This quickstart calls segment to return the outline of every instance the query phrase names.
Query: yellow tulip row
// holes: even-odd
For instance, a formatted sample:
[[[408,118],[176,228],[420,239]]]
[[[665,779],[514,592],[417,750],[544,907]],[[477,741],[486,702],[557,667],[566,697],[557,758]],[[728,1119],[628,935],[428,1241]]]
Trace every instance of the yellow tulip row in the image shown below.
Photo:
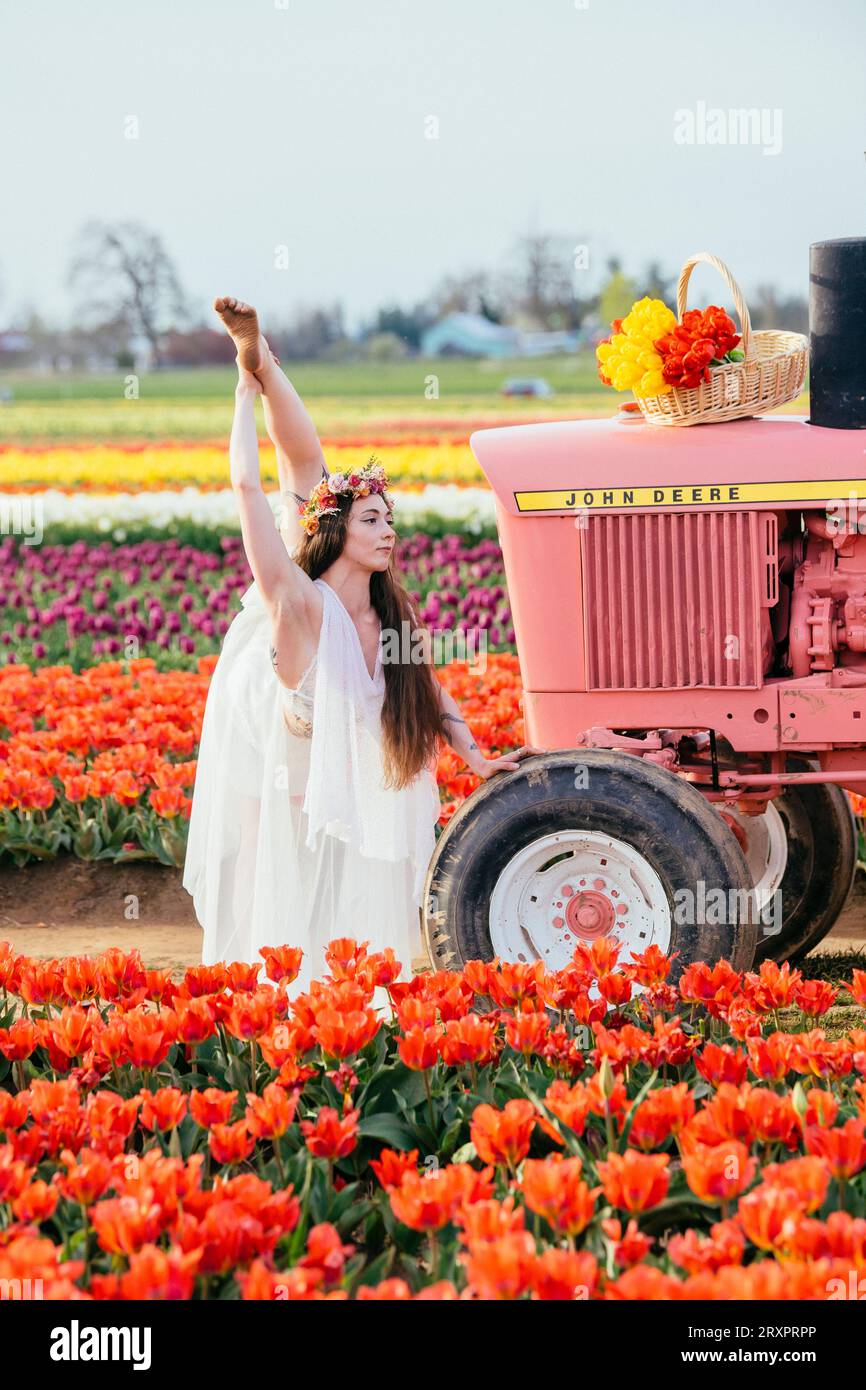
[[[229,473],[227,449],[216,445],[184,445],[175,443],[131,448],[98,445],[36,449],[10,448],[0,451],[0,491],[27,489],[91,490],[101,492],[162,490],[190,486],[202,489],[228,487]],[[388,478],[393,484],[440,482],[483,483],[483,475],[467,443],[401,444],[378,443],[374,438],[363,446],[325,443],[325,452],[330,471],[348,472],[364,464],[373,451],[384,464]],[[274,450],[269,444],[260,446],[263,483],[272,485],[278,483]]]

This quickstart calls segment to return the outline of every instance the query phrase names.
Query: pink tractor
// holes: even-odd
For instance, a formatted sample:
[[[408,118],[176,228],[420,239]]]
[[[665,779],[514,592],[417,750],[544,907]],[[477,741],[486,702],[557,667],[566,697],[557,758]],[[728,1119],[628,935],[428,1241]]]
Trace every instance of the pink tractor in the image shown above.
[[[692,961],[726,958],[741,970],[765,958],[798,959],[829,931],[848,897],[856,864],[856,833],[846,789],[866,792],[866,447],[866,238],[816,244],[811,255],[811,418],[777,416],[684,428],[657,427],[635,415],[479,430],[469,442],[493,490],[519,654],[527,741],[549,751],[484,784],[469,797],[440,836],[427,876],[424,923],[430,959],[444,969],[474,958],[545,962],[552,970],[566,965],[577,946],[611,934],[624,945],[622,959],[653,944],[677,955],[673,979]]]

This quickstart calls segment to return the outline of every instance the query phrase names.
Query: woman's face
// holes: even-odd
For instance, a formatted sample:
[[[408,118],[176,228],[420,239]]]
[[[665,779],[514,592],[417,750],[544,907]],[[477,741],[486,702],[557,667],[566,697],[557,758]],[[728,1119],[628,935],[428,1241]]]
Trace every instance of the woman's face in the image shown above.
[[[345,543],[342,553],[349,559],[369,570],[383,571],[388,568],[396,540],[396,534],[391,524],[391,512],[381,495],[375,494],[354,499],[349,513]]]

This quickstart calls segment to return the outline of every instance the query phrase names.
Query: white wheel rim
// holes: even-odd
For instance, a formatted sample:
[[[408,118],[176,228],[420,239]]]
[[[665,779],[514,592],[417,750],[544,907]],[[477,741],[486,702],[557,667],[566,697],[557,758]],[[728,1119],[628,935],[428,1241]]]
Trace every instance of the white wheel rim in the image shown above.
[[[500,873],[490,899],[489,924],[492,949],[503,960],[527,962],[540,958],[551,971],[565,967],[571,960],[576,947],[609,935],[622,944],[619,960],[627,964],[631,952],[644,952],[651,944],[666,952],[671,941],[671,912],[665,888],[649,861],[627,842],[597,832],[569,829],[536,839],[515,854]]]
[[[751,817],[743,814],[735,807],[725,807],[725,814],[733,817],[746,834],[747,844],[745,855],[754,886],[755,906],[759,913],[772,902],[773,895],[780,886],[787,866],[788,848],[787,835],[783,819],[773,803],[769,802],[763,814]]]

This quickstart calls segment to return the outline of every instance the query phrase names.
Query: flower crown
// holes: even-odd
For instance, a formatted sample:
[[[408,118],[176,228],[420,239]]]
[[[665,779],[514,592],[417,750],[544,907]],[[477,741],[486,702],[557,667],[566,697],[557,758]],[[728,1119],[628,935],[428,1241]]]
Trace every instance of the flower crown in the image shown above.
[[[314,534],[318,528],[320,516],[338,510],[340,496],[349,494],[356,498],[378,493],[383,497],[389,509],[393,509],[393,500],[386,491],[387,481],[384,465],[373,454],[362,468],[346,473],[335,473],[321,480],[313,490],[308,501],[298,507],[300,524],[308,535]]]

